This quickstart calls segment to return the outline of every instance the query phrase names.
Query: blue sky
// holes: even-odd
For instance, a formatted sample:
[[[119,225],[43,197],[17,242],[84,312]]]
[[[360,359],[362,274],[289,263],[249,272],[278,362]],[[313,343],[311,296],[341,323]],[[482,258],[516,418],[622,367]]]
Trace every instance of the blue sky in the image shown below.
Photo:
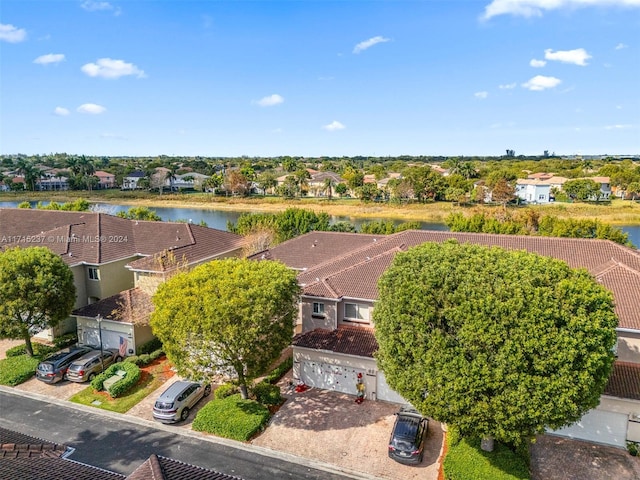
[[[508,148],[525,155],[541,155],[545,149],[558,154],[640,154],[640,0],[546,0],[282,1],[111,1],[3,0],[0,12],[0,154],[46,154],[59,152],[90,155],[314,156],[395,155],[503,155]]]

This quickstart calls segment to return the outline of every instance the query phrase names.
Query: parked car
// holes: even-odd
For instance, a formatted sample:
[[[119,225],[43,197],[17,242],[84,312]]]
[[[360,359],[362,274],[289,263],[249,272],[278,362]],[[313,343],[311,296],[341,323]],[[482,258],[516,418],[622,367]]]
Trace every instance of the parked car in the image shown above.
[[[117,349],[103,349],[102,354],[100,350],[92,350],[72,362],[69,366],[66,373],[66,378],[71,381],[80,382],[91,381],[96,375],[100,373],[109,366],[114,363],[122,361],[122,357]]]
[[[41,381],[51,384],[61,381],[64,377],[68,367],[72,362],[88,352],[92,351],[92,348],[85,346],[74,346],[53,354],[38,364],[36,371],[36,378]]]
[[[176,381],[164,391],[156,401],[153,408],[153,418],[163,423],[173,423],[186,420],[188,418],[189,412],[202,398],[208,396],[211,392],[211,385],[187,381]]]
[[[396,414],[396,418],[389,442],[388,453],[389,457],[398,462],[405,464],[418,464],[422,462],[424,451],[425,436],[428,429],[428,420],[411,407],[402,407],[400,411]]]

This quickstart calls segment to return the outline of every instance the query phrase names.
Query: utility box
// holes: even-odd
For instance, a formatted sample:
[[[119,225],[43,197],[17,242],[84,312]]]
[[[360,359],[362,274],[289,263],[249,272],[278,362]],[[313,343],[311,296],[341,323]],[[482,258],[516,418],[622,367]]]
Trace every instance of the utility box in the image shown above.
[[[627,431],[627,441],[640,442],[640,414],[630,414],[629,417]]]

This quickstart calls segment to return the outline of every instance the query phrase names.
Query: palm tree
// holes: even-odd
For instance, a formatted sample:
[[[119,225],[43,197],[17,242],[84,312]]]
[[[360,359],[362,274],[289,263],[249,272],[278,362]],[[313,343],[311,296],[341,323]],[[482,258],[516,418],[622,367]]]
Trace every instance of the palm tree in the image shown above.
[[[332,177],[326,177],[324,181],[324,192],[328,192],[327,196],[330,201],[332,199],[333,189],[336,185],[336,180]]]
[[[308,186],[308,181],[311,177],[310,173],[306,169],[302,168],[294,171],[294,176],[298,184],[299,190],[299,195],[302,196],[303,186]]]
[[[39,171],[30,163],[24,159],[20,159],[17,163],[17,167],[18,173],[22,174],[24,178],[25,187],[29,190],[35,191],[35,185],[36,181],[39,177]]]
[[[170,188],[170,192],[173,192],[174,181],[177,179],[176,173],[178,169],[177,165],[173,164],[169,168],[165,175],[165,179],[169,180]]]
[[[90,192],[92,189],[93,181],[88,177],[92,177],[95,172],[95,168],[91,160],[84,155],[82,155],[77,162],[79,168],[79,172],[83,177],[84,182]]]

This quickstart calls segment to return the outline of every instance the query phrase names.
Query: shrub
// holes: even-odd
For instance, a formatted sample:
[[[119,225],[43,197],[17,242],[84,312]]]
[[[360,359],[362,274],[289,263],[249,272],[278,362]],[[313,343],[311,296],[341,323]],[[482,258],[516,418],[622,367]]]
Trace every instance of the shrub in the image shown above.
[[[627,449],[630,455],[634,456],[638,456],[640,452],[639,445],[639,443],[630,441],[626,442]]]
[[[232,383],[225,383],[216,388],[214,392],[214,399],[223,399],[235,394],[238,393],[238,387]]]
[[[155,350],[149,354],[151,362],[163,356],[164,354],[164,352],[162,348],[158,348],[160,349]]]
[[[34,342],[32,346],[34,357],[43,358],[48,355],[60,349],[54,346],[46,345]],[[20,344],[11,348],[6,351],[6,357],[14,357],[24,355],[26,355],[26,348],[24,344]]]
[[[292,368],[293,364],[293,357],[287,357],[284,361],[279,364],[276,368],[266,376],[263,381],[269,383],[273,384],[277,382]]]
[[[77,333],[73,332],[54,338],[53,342],[56,347],[60,349],[76,344],[78,341]]]
[[[104,381],[114,375],[116,371],[123,370],[127,373],[122,380],[114,383],[108,393],[114,398],[123,393],[136,383],[140,377],[141,373],[138,366],[131,362],[122,362],[111,365],[103,372],[95,377],[91,382],[91,386],[97,391],[101,391],[104,390]]]
[[[140,366],[143,364],[142,363],[139,357],[135,355],[131,355],[133,356],[126,357],[123,362],[124,363],[132,363],[138,366]]]
[[[211,433],[215,435],[240,441],[246,441],[263,429],[269,418],[269,412],[267,408],[252,400],[242,400],[239,395],[233,395],[222,399],[214,399],[204,406],[197,414],[192,425],[193,430]]]
[[[253,386],[252,392],[258,402],[262,404],[267,406],[280,404],[282,400],[280,389],[277,385],[275,385],[262,381]]]
[[[0,384],[2,385],[15,386],[33,377],[35,373],[38,364],[40,360],[35,357],[29,357],[26,355],[19,355],[0,360]]]
[[[141,345],[137,349],[137,354],[140,355],[145,354],[149,354],[157,350],[162,349],[162,343],[159,339],[155,338]]]
[[[449,448],[443,464],[445,480],[474,480],[481,479],[504,480],[530,480],[528,465],[526,460],[507,447],[495,441],[495,449],[492,453],[480,450],[480,438],[462,438],[455,446],[448,440]]]
[[[143,354],[138,356],[141,362],[141,365],[146,365],[150,363],[151,362],[151,358],[149,354]]]

